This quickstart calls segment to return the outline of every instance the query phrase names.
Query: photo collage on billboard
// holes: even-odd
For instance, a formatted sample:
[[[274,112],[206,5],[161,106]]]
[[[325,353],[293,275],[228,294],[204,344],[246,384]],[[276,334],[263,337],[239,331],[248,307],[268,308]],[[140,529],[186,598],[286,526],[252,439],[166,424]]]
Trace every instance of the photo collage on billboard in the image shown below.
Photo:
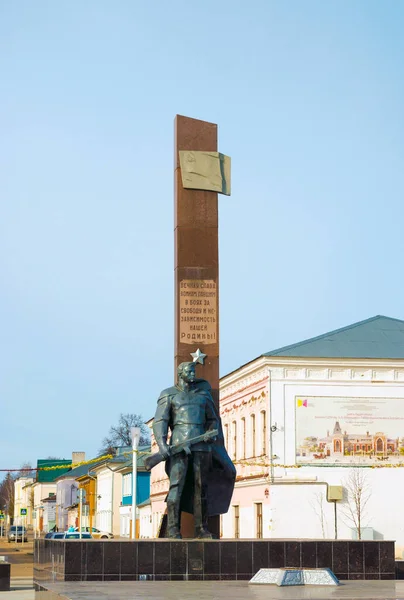
[[[369,465],[382,463],[393,464],[404,462],[404,398],[373,398],[309,396],[297,396],[295,400],[296,420],[296,463],[301,464],[344,464]]]

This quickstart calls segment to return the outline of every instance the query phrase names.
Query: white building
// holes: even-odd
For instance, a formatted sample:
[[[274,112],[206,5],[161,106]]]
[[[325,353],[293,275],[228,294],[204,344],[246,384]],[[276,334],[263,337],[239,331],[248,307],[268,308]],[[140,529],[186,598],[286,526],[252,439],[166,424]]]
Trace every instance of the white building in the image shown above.
[[[95,465],[91,472],[96,478],[96,520],[95,527],[102,531],[111,533],[115,536],[120,536],[120,508],[122,496],[122,474],[116,471],[128,460],[128,455],[133,450],[130,448],[118,448],[118,453],[113,459],[109,459]]]
[[[34,495],[33,528],[38,533],[43,531],[47,532],[49,530],[44,526],[48,527],[52,514],[49,516],[49,509],[52,510],[52,506],[48,506],[44,504],[44,500],[54,495],[55,499],[55,507],[56,505],[56,482],[35,482],[33,485]]]
[[[70,525],[69,520],[69,513],[71,509],[76,507],[78,502],[78,484],[73,477],[64,476],[63,478],[59,478],[56,483],[56,524],[59,531],[66,531]]]
[[[72,459],[38,459],[37,464],[37,473],[35,482],[32,484],[34,508],[33,513],[33,526],[36,533],[47,532],[56,525],[56,496],[57,488],[56,479],[71,470],[71,464],[84,460],[85,454],[81,452],[72,452]]]
[[[76,467],[61,475],[56,480],[56,524],[59,531],[66,531],[70,525],[76,526],[76,520],[78,511],[77,507],[79,500],[79,493],[78,495],[79,485],[77,479],[88,473],[91,468],[90,464],[84,464]],[[85,453],[81,452],[74,455],[73,459],[77,462],[85,462]],[[89,526],[87,516],[83,522],[83,526]],[[79,460],[76,458],[79,453]]]
[[[122,476],[122,496],[119,509],[120,517],[120,536],[128,539],[131,535],[132,509],[132,478],[131,463],[127,468],[128,470],[125,469],[125,465],[120,469]]]
[[[43,527],[43,532],[49,532],[55,527],[56,523],[56,493],[50,493],[48,497],[43,499],[42,502]]]
[[[24,525],[31,528],[32,524],[33,502],[32,485],[35,480],[31,477],[20,477],[14,481],[14,524],[19,525]],[[21,516],[21,509],[26,509],[27,512],[26,516]]]
[[[150,451],[150,446],[144,446],[139,449],[136,464],[137,477],[136,490],[136,503],[137,507],[136,516],[136,538],[140,538],[151,537],[151,521],[150,492],[150,473],[145,469],[144,462],[144,458]],[[129,456],[126,462],[116,469],[122,474],[122,494],[119,511],[120,513],[120,537],[131,537],[132,519],[132,473],[133,467],[132,456]]]
[[[231,509],[222,518],[222,537],[306,538],[340,538],[351,539],[357,536],[356,510],[350,513],[353,492],[358,491],[358,483],[363,483],[365,489],[363,494],[362,537],[396,541],[396,554],[402,559],[404,547],[404,522],[402,518],[402,492],[404,488],[404,321],[378,316],[330,333],[265,354],[222,378],[220,385],[220,409],[228,451],[237,466],[238,473]],[[335,504],[330,497],[341,492],[343,498]]]
[[[137,506],[138,512],[139,524],[139,538],[143,539],[153,538],[153,524],[152,517],[151,502],[149,498]]]

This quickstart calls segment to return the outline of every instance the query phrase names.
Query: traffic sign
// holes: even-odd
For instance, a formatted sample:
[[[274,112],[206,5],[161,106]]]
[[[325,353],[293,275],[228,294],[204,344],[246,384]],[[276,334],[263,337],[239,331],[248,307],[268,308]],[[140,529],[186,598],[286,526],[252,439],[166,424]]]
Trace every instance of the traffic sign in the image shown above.
[[[26,516],[27,514],[27,508],[21,508],[20,511],[20,515],[22,516]]]

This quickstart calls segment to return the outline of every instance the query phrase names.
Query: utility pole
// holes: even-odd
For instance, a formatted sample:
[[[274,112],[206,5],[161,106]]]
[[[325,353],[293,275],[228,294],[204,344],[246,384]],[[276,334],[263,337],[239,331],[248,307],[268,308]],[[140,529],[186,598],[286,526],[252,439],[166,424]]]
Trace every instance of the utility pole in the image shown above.
[[[79,538],[82,539],[82,528],[83,518],[82,520],[83,514],[83,492],[84,492],[83,488],[79,488]]]
[[[137,483],[137,454],[141,431],[140,427],[132,427],[131,430],[133,457],[132,468],[132,524],[131,539],[136,539],[136,512],[137,504],[136,506]]]

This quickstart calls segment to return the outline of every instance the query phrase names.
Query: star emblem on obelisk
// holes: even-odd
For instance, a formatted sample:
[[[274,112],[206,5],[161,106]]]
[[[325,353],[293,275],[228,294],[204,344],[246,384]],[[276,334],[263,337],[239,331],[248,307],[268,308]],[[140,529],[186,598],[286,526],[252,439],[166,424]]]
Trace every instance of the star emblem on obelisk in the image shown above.
[[[195,351],[197,352],[190,353],[193,358],[193,362],[196,363],[204,364],[204,361],[207,355],[201,352],[201,351],[199,348]]]

